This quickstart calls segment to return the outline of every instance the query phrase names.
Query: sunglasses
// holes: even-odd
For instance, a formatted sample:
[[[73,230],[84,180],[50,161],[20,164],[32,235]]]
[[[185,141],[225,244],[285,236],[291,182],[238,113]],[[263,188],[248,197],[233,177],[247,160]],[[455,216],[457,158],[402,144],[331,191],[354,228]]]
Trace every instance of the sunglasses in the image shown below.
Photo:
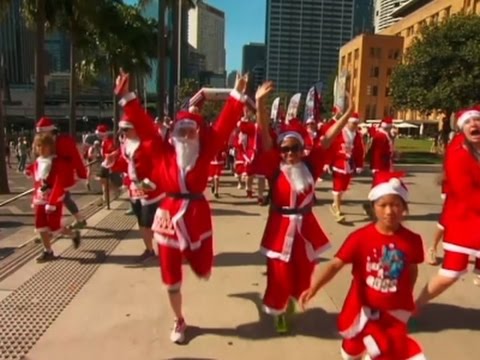
[[[294,145],[292,146],[281,146],[280,148],[280,152],[285,154],[290,152],[295,153],[300,152],[301,150],[301,146],[299,145]]]

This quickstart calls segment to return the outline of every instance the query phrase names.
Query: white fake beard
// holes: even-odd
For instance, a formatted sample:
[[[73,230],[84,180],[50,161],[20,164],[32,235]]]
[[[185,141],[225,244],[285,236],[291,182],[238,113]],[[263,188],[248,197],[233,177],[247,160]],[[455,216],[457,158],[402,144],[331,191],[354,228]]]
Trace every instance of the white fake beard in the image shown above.
[[[37,180],[46,180],[48,177],[51,170],[53,157],[42,157],[40,156],[36,159],[37,163],[37,172],[36,177],[37,175]]]
[[[179,167],[184,170],[188,170],[192,168],[195,164],[199,154],[199,143],[198,139],[182,139],[172,138],[172,141],[175,148],[176,154],[176,160]]]
[[[125,138],[124,142],[125,150],[125,154],[127,155],[130,159],[138,148],[140,144],[140,140],[138,139],[131,139]]]
[[[288,179],[293,190],[298,193],[302,193],[306,191],[310,186],[313,186],[313,179],[311,174],[308,169],[303,162],[301,162],[292,165],[283,163],[281,166],[281,169],[286,175]]]

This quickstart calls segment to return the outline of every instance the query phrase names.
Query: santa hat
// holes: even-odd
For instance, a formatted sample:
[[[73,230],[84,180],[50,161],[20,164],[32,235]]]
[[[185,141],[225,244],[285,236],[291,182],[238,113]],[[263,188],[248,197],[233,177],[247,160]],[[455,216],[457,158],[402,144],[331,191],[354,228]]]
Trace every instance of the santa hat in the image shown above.
[[[119,122],[119,128],[122,129],[132,129],[134,128],[133,124],[128,117],[124,114]]]
[[[360,118],[358,113],[352,113],[348,121],[351,123],[358,123],[360,122]]]
[[[476,107],[462,110],[458,112],[456,116],[457,118],[457,125],[459,129],[462,129],[464,125],[465,125],[467,121],[473,118],[480,118],[480,110],[477,105]]]
[[[107,125],[101,124],[97,126],[95,133],[99,135],[107,135],[110,131]]]
[[[56,130],[56,128],[53,122],[50,118],[46,117],[43,117],[37,122],[36,127],[36,132],[40,133],[43,132],[48,132]]]
[[[374,177],[372,189],[370,191],[368,195],[368,200],[373,202],[386,195],[397,195],[401,197],[406,202],[408,198],[408,190],[406,186],[400,179],[405,174],[398,172],[377,172]]]
[[[316,124],[316,122],[314,118],[313,117],[309,117],[306,122],[307,126],[309,124]]]
[[[281,131],[277,139],[277,144],[281,144],[285,139],[289,138],[293,138],[300,142],[303,147],[305,143],[305,140],[308,136],[306,129],[302,126],[300,122],[294,121],[286,125],[281,128]]]
[[[382,120],[380,124],[381,127],[391,127],[393,124],[393,118],[389,117],[387,117],[383,119]]]
[[[204,126],[204,120],[202,116],[201,115],[188,112],[188,111],[183,110],[178,112],[176,117],[175,126],[174,126],[176,129],[181,128],[192,128],[199,129]]]

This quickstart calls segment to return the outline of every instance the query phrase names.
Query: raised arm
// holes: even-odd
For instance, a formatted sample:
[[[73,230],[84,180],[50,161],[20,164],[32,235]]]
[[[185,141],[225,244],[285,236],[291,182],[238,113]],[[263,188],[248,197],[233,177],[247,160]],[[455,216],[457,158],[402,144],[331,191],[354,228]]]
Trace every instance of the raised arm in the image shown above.
[[[333,141],[338,135],[343,128],[347,123],[350,116],[353,110],[353,102],[349,93],[348,96],[348,103],[349,105],[345,113],[341,116],[339,120],[328,129],[325,136],[320,139],[321,146],[325,149],[328,149],[331,145]]]
[[[269,119],[267,111],[267,100],[270,94],[273,92],[274,88],[273,82],[267,81],[261,85],[258,89],[256,93],[257,123],[261,133],[263,146],[263,150],[266,151],[272,149],[273,145],[272,139],[270,135],[269,123]]]

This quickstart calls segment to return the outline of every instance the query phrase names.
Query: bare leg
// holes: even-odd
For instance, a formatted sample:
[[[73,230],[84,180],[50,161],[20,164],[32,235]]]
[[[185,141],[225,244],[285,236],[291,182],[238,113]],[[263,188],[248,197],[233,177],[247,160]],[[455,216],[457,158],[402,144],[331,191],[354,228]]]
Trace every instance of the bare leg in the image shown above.
[[[170,305],[173,312],[177,320],[178,319],[183,319],[182,306],[182,295],[180,289],[176,290],[169,290],[168,293]]]
[[[220,182],[220,180],[218,176],[214,176],[213,179],[213,185],[214,191],[213,191],[215,196],[218,197],[219,188]]]
[[[264,194],[266,186],[266,179],[263,177],[258,177],[258,198],[263,200],[264,196]]]
[[[151,252],[153,251],[153,232],[151,229],[143,227],[140,227],[140,232],[145,245],[146,249]]]
[[[246,188],[248,198],[253,196],[253,190],[252,192],[253,186],[253,177],[251,176],[247,176],[246,179]]]
[[[50,232],[46,231],[45,232],[41,232],[40,235],[42,241],[42,245],[43,245],[45,251],[51,253],[52,251],[51,242],[52,236]]]
[[[435,233],[434,235],[432,247],[428,249],[428,263],[431,265],[436,265],[438,264],[437,257],[438,246],[440,243],[442,239],[444,234],[444,230],[439,228],[438,228]]]
[[[342,197],[343,193],[341,192],[335,192],[337,193],[333,193],[333,204],[335,208],[336,208],[339,213],[341,213]]]
[[[458,279],[456,278],[450,278],[437,274],[431,279],[423,289],[416,301],[417,306],[420,307],[442,294],[446,290],[454,284]]]

